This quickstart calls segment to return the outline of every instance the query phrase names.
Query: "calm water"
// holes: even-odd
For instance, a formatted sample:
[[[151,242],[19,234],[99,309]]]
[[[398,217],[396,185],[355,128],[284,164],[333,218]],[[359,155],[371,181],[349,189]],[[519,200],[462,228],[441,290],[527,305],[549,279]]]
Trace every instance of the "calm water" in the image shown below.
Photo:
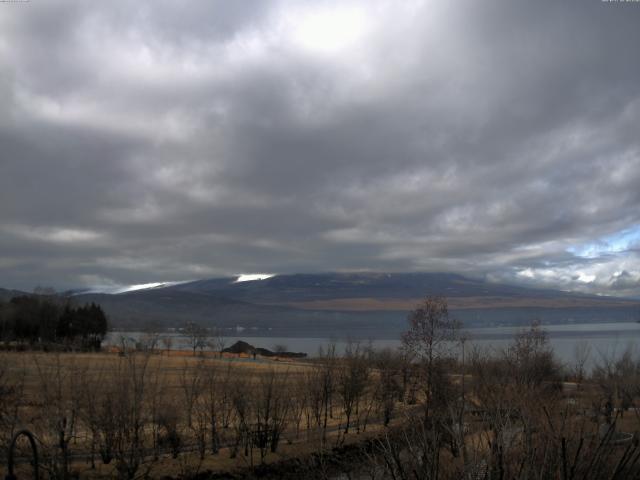
[[[589,366],[604,356],[618,356],[628,348],[633,348],[635,353],[640,353],[640,323],[600,323],[591,324],[544,325],[544,329],[548,332],[551,345],[560,361],[570,364],[574,360],[577,347],[588,343],[590,350]],[[256,347],[272,349],[277,345],[282,345],[289,351],[308,353],[309,357],[317,355],[319,348],[334,343],[338,353],[343,353],[350,339],[343,338],[309,338],[253,336],[230,336],[225,336],[225,345],[229,346],[238,340],[242,340]],[[464,329],[469,339],[466,346],[468,352],[473,346],[484,349],[501,349],[509,344],[514,334],[522,330],[522,327],[488,327]],[[123,335],[133,343],[141,338],[144,334],[140,332],[110,332],[105,340],[105,344],[117,344]],[[363,343],[371,343],[374,348],[398,348],[401,343],[399,339],[379,339],[371,340],[362,338],[357,340]],[[189,349],[188,340],[179,334],[165,334],[172,337],[172,349]]]

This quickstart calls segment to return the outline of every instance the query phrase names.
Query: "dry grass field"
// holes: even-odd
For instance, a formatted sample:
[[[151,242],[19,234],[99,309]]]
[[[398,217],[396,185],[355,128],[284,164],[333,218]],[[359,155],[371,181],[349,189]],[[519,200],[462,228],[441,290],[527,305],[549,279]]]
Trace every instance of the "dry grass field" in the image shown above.
[[[329,348],[318,358],[306,361],[169,351],[80,353],[0,352],[0,440],[4,452],[13,433],[25,427],[37,435],[43,479],[190,479],[207,473],[247,478],[272,468],[269,478],[281,478],[288,469],[295,468],[289,478],[327,479],[364,472],[373,480],[392,478],[444,479],[473,478],[543,478],[569,480],[640,478],[640,361],[629,354],[604,360],[587,376],[578,362],[573,370],[560,370],[542,332],[534,328],[517,336],[510,347],[499,353],[470,352],[464,365],[444,357],[428,362],[399,350],[375,352],[355,344],[340,358]],[[21,440],[17,454],[19,478],[31,478],[25,440]]]
[[[367,383],[359,387],[346,414],[337,396],[328,390],[311,392],[311,384],[322,380],[323,372],[333,374],[327,389],[338,390],[338,360],[330,357],[331,366],[308,362],[267,359],[209,353],[193,356],[191,352],[159,351],[154,354],[5,352],[1,354],[3,397],[2,441],[6,445],[12,432],[26,427],[37,435],[41,452],[41,464],[52,478],[78,475],[82,478],[136,478],[141,473],[152,478],[168,475],[177,477],[205,470],[232,471],[266,463],[304,456],[327,448],[358,442],[377,433],[381,429],[379,406],[373,389],[375,372],[365,372]],[[28,467],[23,460],[18,468],[25,473]],[[347,413],[351,430],[346,431]],[[136,469],[133,473],[126,472],[125,468]]]

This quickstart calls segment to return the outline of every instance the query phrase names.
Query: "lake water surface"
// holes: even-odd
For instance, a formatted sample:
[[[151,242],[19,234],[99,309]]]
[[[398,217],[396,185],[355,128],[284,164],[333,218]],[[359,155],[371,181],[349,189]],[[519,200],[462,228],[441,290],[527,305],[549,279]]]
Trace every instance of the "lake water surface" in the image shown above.
[[[605,323],[550,325],[543,325],[549,336],[549,342],[561,362],[570,364],[574,361],[576,348],[585,344],[589,345],[590,352],[589,367],[604,357],[620,356],[627,348],[632,348],[636,354],[640,345],[640,323]],[[335,344],[337,353],[343,353],[350,340],[372,345],[376,349],[400,347],[401,343],[400,338],[377,339],[357,338],[347,339],[337,335],[332,338],[250,336],[246,335],[227,335],[224,342],[228,347],[240,339],[256,347],[271,349],[278,345],[284,346],[288,351],[303,352],[316,357],[321,346],[325,348],[330,344]],[[492,350],[502,349],[510,343],[514,334],[522,330],[522,327],[487,327],[485,328],[471,328],[462,330],[468,338],[465,348],[469,351],[474,347]],[[109,333],[104,344],[117,344],[123,335],[131,342],[136,342],[145,335],[141,332],[114,332]],[[162,335],[172,336],[172,349],[189,349],[187,338],[177,333]]]

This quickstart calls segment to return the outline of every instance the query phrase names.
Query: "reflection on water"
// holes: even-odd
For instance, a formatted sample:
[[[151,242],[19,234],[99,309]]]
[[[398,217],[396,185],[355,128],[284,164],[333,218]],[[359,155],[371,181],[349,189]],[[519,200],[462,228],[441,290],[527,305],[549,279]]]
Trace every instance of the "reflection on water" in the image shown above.
[[[640,344],[640,323],[600,323],[594,324],[545,325],[542,327],[548,332],[551,345],[560,361],[569,363],[573,362],[577,345],[587,342],[591,348],[590,364],[605,356],[618,356],[627,348],[637,349]],[[268,337],[263,336],[227,336],[225,342],[227,347],[240,339],[256,347],[275,349],[276,345],[284,346],[288,351],[303,352],[311,356],[317,355],[320,347],[333,343],[338,353],[343,353],[350,339],[337,337],[333,338]],[[520,327],[489,327],[464,329],[469,339],[465,348],[500,349],[508,345],[515,333],[523,329]],[[357,339],[358,341],[371,344],[376,349],[400,347],[401,341],[397,338],[370,340],[366,338]],[[110,332],[104,344],[117,344],[122,335],[134,342],[140,339],[144,334],[140,332]],[[188,340],[179,334],[162,334],[173,337],[171,349],[189,349]]]

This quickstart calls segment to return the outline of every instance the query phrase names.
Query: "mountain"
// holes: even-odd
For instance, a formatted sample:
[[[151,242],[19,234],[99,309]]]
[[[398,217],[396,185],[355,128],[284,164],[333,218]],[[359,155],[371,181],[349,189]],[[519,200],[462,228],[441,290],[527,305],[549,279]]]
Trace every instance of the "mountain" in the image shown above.
[[[21,291],[15,290],[11,290],[0,288],[0,300],[7,301],[16,296],[27,295],[29,295],[26,293]]]
[[[116,328],[140,329],[148,325],[163,327],[178,327],[188,320],[211,326],[241,330],[252,335],[289,336],[318,336],[395,337],[406,328],[407,313],[426,295],[439,295],[447,297],[451,313],[467,325],[522,325],[537,319],[545,323],[632,321],[640,319],[640,302],[636,300],[588,295],[494,283],[450,273],[324,273],[280,275],[261,280],[240,282],[234,277],[208,279],[112,294],[98,293],[77,293],[72,298],[79,303],[94,302],[101,305]],[[0,298],[11,298],[11,291],[0,290]]]
[[[337,274],[300,274],[275,276],[261,281],[237,282],[229,278],[196,281],[173,286],[166,290],[219,295],[247,302],[271,305],[285,305],[303,309],[336,310],[409,310],[426,295],[446,296],[452,308],[494,308],[498,306],[531,307],[552,307],[622,305],[628,305],[630,300],[613,297],[605,297],[492,283],[455,274],[443,273],[341,273]]]
[[[328,336],[335,334],[365,337],[394,336],[405,328],[407,313],[426,295],[446,295],[453,314],[469,325],[525,324],[537,319],[551,323],[637,320],[640,302],[616,297],[606,297],[499,284],[448,273],[325,273],[280,275],[262,280],[239,282],[234,278],[217,278],[115,294],[81,294],[74,297],[79,302],[95,302],[103,306],[116,326],[137,328],[150,323],[166,326],[179,326],[187,320],[227,328],[240,327],[256,335],[274,335]]]

